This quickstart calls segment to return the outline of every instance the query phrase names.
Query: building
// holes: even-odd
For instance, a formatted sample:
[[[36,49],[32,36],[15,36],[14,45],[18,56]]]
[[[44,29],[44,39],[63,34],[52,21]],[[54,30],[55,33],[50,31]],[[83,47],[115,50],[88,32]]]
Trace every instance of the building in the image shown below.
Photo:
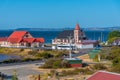
[[[111,44],[111,46],[120,46],[120,38],[116,38]]]
[[[99,71],[95,73],[86,79],[87,80],[120,80],[120,74],[115,73],[111,72],[103,71]]]
[[[94,48],[98,43],[98,41],[94,40],[88,40],[83,30],[80,29],[79,24],[76,24],[75,29],[73,30],[65,30],[63,31],[59,34],[58,35],[55,39],[52,40],[52,49],[70,49],[70,47],[69,47],[70,45],[72,49],[79,49]]]
[[[68,67],[74,67],[72,68],[82,67],[82,60],[78,58],[63,58],[65,59],[63,60],[68,62]]]
[[[44,38],[34,38],[29,32],[25,31],[14,31],[9,37],[5,38],[0,38],[0,46],[3,47],[41,47],[42,46],[44,42]]]

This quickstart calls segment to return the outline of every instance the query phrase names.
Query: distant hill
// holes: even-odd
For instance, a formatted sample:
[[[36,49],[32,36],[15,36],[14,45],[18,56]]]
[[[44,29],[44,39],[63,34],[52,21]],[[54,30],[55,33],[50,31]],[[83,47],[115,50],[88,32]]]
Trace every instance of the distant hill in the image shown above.
[[[99,31],[109,31],[116,30],[120,30],[120,26],[116,27],[110,27],[102,28],[104,27],[100,28],[97,27],[93,28],[94,27],[88,28],[84,28],[84,30],[92,30],[96,31],[94,30]]]
[[[69,30],[73,30],[75,28],[18,28],[14,30],[20,30],[33,31],[58,31]],[[86,28],[82,28],[82,30],[87,31],[91,31],[89,30],[93,31],[97,30],[95,31],[109,31],[116,30],[120,30],[120,26],[116,26],[118,27],[108,27],[104,28],[100,27],[101,28],[96,27]]]
[[[70,30],[74,28],[19,28],[14,30],[21,30],[34,31],[57,31]]]

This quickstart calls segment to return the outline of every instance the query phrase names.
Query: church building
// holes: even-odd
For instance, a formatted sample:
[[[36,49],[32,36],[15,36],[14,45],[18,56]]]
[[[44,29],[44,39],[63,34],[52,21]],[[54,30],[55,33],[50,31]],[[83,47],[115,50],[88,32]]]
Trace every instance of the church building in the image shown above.
[[[77,23],[74,30],[65,30],[58,34],[58,36],[54,39],[52,41],[52,49],[70,49],[70,45],[72,49],[83,49],[90,48],[94,48],[98,42],[99,41],[93,40],[88,40],[88,39],[85,34],[83,30],[81,30],[79,24]]]

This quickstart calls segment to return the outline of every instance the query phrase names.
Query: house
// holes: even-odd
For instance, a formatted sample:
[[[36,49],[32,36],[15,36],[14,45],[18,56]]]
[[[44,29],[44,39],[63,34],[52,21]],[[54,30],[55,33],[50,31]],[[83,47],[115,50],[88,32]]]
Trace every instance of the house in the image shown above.
[[[83,30],[81,30],[78,23],[77,23],[74,30],[65,30],[63,31],[59,34],[58,35],[55,39],[52,40],[52,49],[70,49],[70,45],[72,49],[79,49],[94,48],[98,43],[98,41],[94,40],[88,40]]]
[[[103,71],[99,71],[95,73],[91,76],[86,79],[87,80],[120,80],[120,74],[115,73],[111,72]]]
[[[120,38],[116,38],[111,44],[113,46],[120,46]]]
[[[0,46],[3,47],[41,47],[42,46],[44,42],[44,38],[34,38],[29,32],[25,31],[14,31],[9,37],[5,38],[0,38]]]

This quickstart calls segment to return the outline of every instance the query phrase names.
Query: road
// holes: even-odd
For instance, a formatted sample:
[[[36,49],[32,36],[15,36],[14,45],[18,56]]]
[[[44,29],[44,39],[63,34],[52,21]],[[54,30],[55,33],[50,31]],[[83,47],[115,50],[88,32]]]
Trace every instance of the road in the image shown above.
[[[14,73],[14,71],[15,69],[19,80],[28,80],[28,75],[30,75],[34,74],[32,75],[41,74],[39,71],[32,69],[38,67],[39,64],[39,66],[45,63],[41,61],[33,61],[31,62],[18,63],[8,64],[1,64],[0,67],[0,72],[2,72],[2,73],[7,75],[10,76]],[[9,78],[8,80],[10,80]],[[36,66],[36,64],[37,64],[37,65]]]

